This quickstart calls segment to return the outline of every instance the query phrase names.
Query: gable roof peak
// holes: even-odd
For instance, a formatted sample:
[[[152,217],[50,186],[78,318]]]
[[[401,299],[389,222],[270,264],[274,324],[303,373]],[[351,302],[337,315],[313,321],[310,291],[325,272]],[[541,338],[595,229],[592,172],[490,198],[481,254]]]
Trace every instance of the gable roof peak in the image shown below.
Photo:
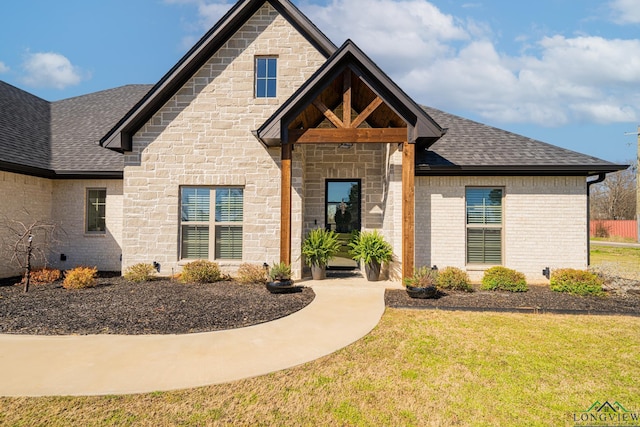
[[[131,150],[131,140],[134,133],[138,130],[188,81],[206,61],[218,51],[236,32],[243,25],[267,2],[282,16],[323,55],[328,58],[334,53],[337,48],[290,0],[239,0],[160,80],[139,103],[135,106],[100,140],[100,144],[104,147],[122,152]]]
[[[430,145],[446,133],[446,129],[440,127],[436,121],[410,97],[361,50],[352,40],[348,39],[260,128],[254,131],[254,135],[266,146],[276,146],[286,141],[285,134],[291,121],[305,108],[347,67],[364,82],[396,115],[404,120],[408,129],[407,139],[411,143],[417,142]]]

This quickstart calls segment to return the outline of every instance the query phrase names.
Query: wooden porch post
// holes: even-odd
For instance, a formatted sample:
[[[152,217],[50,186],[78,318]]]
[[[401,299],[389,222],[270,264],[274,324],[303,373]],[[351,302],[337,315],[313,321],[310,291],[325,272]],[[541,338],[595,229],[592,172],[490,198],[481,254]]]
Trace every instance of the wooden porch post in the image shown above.
[[[291,265],[291,185],[292,169],[291,165],[292,153],[292,143],[283,143],[281,151],[281,225],[280,248],[280,261]]]
[[[415,145],[404,141],[403,145],[402,156],[402,242],[402,277],[405,278],[409,277],[413,274],[415,258]]]

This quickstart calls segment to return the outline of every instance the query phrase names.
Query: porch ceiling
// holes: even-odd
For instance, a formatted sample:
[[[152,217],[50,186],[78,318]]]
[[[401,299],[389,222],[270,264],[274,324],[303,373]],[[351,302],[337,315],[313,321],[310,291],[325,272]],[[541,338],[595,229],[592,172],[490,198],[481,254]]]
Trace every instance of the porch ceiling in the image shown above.
[[[331,128],[407,128],[406,122],[375,94],[372,89],[355,74],[350,68],[346,68],[343,72],[338,75],[315,100],[311,103],[296,117],[291,122],[288,129]],[[328,116],[327,110],[335,116],[341,120],[338,124]],[[345,111],[345,104],[350,111]],[[366,117],[362,116],[363,112]]]

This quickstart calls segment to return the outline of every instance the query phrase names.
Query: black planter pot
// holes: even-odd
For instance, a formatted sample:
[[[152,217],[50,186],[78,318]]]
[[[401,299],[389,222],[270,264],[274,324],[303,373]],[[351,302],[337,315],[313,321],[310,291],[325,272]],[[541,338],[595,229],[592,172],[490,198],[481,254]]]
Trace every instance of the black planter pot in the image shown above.
[[[406,290],[408,294],[411,298],[426,299],[436,298],[438,293],[436,286],[418,287],[406,286]]]
[[[381,266],[380,263],[372,262],[373,263],[369,263],[365,264],[365,269],[366,277],[368,281],[378,281],[379,279]]]
[[[294,285],[294,280],[283,280],[281,281],[266,282],[266,287],[270,292],[275,294],[280,293],[289,293],[302,291],[300,287]]]

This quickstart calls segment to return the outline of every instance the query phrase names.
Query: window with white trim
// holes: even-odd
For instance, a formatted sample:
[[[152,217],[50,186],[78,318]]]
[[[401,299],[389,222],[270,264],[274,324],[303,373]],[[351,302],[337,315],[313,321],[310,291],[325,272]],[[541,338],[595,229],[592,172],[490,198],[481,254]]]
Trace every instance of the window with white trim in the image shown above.
[[[86,223],[85,232],[92,234],[102,234],[106,233],[106,188],[90,188],[86,190]]]
[[[255,62],[255,94],[256,98],[275,98],[277,95],[277,57],[256,57]]]
[[[204,187],[181,187],[181,224],[180,229],[181,259],[242,260],[243,235],[243,189],[235,187],[216,188]]]
[[[503,192],[503,188],[466,188],[466,228],[467,264],[474,264],[497,265],[502,264]]]

